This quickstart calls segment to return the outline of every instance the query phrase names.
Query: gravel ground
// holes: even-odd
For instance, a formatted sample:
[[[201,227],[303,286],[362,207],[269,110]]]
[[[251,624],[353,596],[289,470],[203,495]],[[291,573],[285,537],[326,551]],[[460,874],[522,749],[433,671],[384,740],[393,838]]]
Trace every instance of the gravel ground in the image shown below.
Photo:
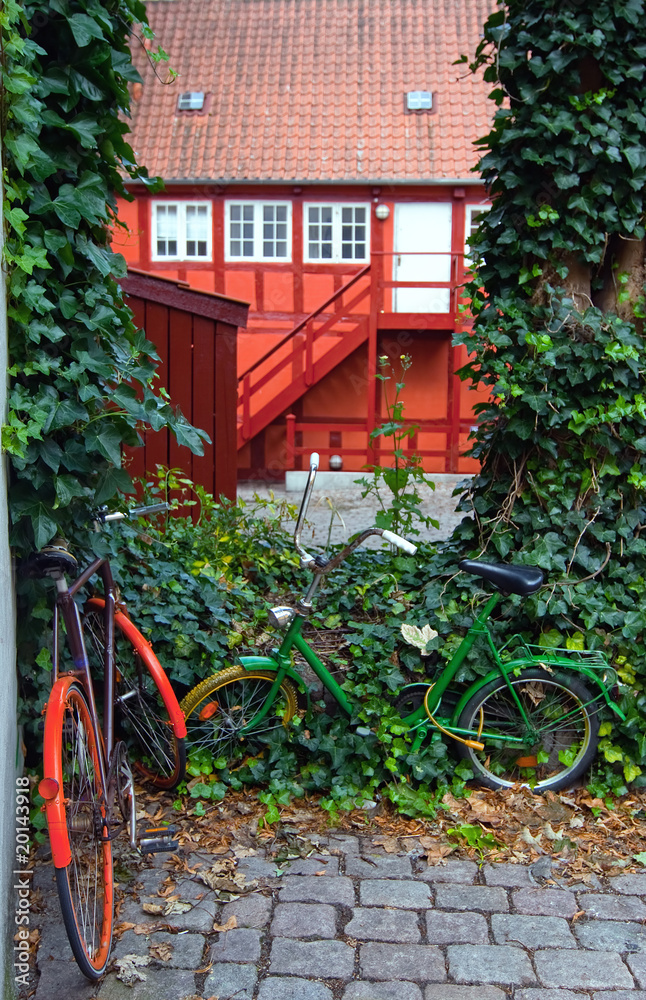
[[[321,489],[316,483],[308,512],[308,528],[302,538],[324,548],[329,534],[331,543],[344,543],[357,532],[373,525],[379,506],[376,500],[371,497],[361,498],[361,486],[347,483],[349,478],[344,479],[344,489],[327,489],[325,476],[321,476]],[[423,497],[422,513],[439,521],[439,529],[421,527],[418,538],[426,540],[442,540],[449,537],[453,529],[465,515],[455,510],[459,497],[453,495],[458,485],[468,483],[469,479],[463,475],[442,474],[435,477],[435,491],[423,485],[420,490]],[[251,502],[255,494],[264,499],[269,499],[272,493],[277,502],[284,501],[299,506],[302,494],[302,488],[293,491],[286,489],[285,484],[274,484],[270,486],[261,482],[243,482],[238,485],[238,497]],[[370,539],[367,544],[378,547],[383,544],[379,539]],[[293,530],[294,520],[285,520],[286,530]],[[381,494],[387,506],[389,491],[383,488]]]

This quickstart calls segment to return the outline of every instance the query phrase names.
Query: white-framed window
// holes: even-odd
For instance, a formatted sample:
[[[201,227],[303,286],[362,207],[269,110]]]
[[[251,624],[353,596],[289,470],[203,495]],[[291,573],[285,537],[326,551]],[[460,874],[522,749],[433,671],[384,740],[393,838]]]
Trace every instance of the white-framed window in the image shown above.
[[[233,201],[228,201],[225,205],[225,260],[230,261],[242,260],[287,262],[291,261],[292,225],[291,202]]]
[[[305,203],[304,208],[304,261],[309,262],[323,262],[342,263],[348,261],[368,261],[370,254],[370,236],[369,232],[370,204],[319,204]]]
[[[465,206],[465,235],[464,264],[465,268],[469,268],[472,264],[472,260],[468,240],[474,235],[478,228],[481,220],[481,215],[488,212],[492,205],[488,203],[482,204],[469,204]]]
[[[156,261],[175,260],[201,260],[208,261],[212,259],[212,236],[211,203],[182,201],[176,202],[153,202],[152,223],[152,259]]]

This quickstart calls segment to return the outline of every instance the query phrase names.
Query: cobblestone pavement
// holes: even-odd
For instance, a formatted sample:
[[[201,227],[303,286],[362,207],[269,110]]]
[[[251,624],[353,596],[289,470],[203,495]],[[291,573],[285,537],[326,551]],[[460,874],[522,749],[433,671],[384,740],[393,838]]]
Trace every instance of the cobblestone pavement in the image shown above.
[[[308,513],[309,528],[302,537],[324,547],[330,530],[330,542],[335,543],[346,542],[351,535],[373,525],[379,504],[372,496],[361,499],[361,487],[352,482],[352,476],[346,476],[344,489],[329,489],[316,482]],[[423,485],[419,491],[422,497],[421,509],[423,514],[439,521],[439,528],[421,528],[419,538],[433,541],[448,538],[454,527],[465,515],[455,510],[459,498],[452,495],[458,484],[468,483],[468,478],[463,475],[434,475],[435,491]],[[301,492],[286,492],[284,484],[280,483],[269,486],[264,483],[245,482],[238,485],[238,497],[251,502],[255,494],[267,500],[272,492],[276,500],[300,505]],[[385,504],[389,504],[388,489],[382,489],[381,494]],[[293,532],[294,520],[285,520],[285,529]],[[367,544],[379,547],[383,545],[382,541],[370,539]],[[356,473],[357,479],[362,473]]]
[[[248,1000],[585,1000],[646,1000],[646,874],[621,874],[612,879],[568,884],[567,867],[558,867],[558,877],[545,881],[545,858],[538,865],[483,864],[461,859],[427,866],[422,849],[388,854],[366,838],[332,834],[327,837],[307,837],[316,846],[311,856],[278,864],[259,851],[242,851],[237,866],[255,888],[231,902],[221,903],[198,875],[222,860],[209,854],[190,853],[183,873],[167,869],[162,855],[140,870],[126,892],[117,921],[136,925],[124,932],[114,948],[112,968],[100,984],[88,984],[74,964],[61,923],[49,867],[37,868],[35,879],[46,905],[39,918],[42,926],[35,1000],[195,1000],[201,998]],[[118,963],[131,954],[145,961],[138,968],[144,978],[131,986],[117,979]],[[151,915],[150,903],[167,907],[168,915]],[[167,906],[169,896],[185,905]]]

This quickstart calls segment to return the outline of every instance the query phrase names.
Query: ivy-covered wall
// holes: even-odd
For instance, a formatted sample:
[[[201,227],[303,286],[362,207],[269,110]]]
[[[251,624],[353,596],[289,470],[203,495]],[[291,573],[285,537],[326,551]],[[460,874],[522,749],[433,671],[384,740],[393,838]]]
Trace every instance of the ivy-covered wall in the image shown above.
[[[460,526],[451,547],[543,567],[548,584],[535,601],[526,602],[535,626],[557,645],[578,632],[611,655],[625,683],[627,722],[607,722],[601,748],[607,762],[615,766],[614,788],[621,790],[629,780],[646,783],[646,352],[644,346],[646,256],[646,5],[643,0],[503,0],[489,19],[473,67],[484,68],[497,109],[492,130],[481,142],[483,156],[479,167],[492,195],[493,206],[482,222],[475,241],[481,264],[469,289],[475,321],[473,331],[461,338],[473,356],[463,375],[489,387],[491,400],[479,407],[480,426],[471,452],[483,462],[467,502],[476,517]]]

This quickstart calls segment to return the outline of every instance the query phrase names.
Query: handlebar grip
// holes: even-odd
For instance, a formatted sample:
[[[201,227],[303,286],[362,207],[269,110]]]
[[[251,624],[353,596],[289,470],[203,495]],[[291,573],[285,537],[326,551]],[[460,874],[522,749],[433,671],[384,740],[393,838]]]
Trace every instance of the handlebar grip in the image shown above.
[[[158,503],[131,508],[128,512],[128,516],[143,516],[152,515],[152,514],[166,511],[170,509],[170,504],[166,502],[160,502]]]
[[[317,471],[320,463],[320,459],[319,454],[315,452],[311,454],[310,461],[310,471]]]
[[[417,550],[417,546],[393,532],[386,529],[382,533],[382,537],[392,544],[398,547],[409,554],[414,555]]]

